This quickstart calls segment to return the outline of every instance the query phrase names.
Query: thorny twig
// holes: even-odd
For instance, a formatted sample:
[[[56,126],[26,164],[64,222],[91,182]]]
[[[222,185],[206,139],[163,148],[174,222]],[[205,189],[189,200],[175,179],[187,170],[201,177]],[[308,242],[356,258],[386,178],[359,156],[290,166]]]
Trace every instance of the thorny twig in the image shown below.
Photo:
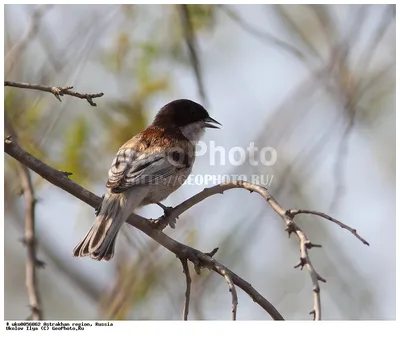
[[[104,93],[88,94],[84,94],[70,90],[74,86],[57,87],[53,87],[36,84],[22,83],[21,82],[5,81],[4,84],[5,86],[16,87],[25,89],[29,89],[42,91],[51,93],[61,102],[60,96],[67,95],[75,97],[82,99],[86,99],[91,106],[97,106],[97,104],[93,102],[93,98],[103,97]]]
[[[156,221],[157,226],[163,230],[170,220],[178,217],[178,216],[196,204],[213,195],[222,193],[227,190],[237,188],[243,188],[261,195],[269,205],[284,221],[288,233],[295,233],[299,240],[300,248],[300,263],[296,266],[306,267],[312,280],[314,296],[314,317],[317,321],[321,319],[321,307],[319,281],[326,282],[315,270],[308,255],[308,250],[314,247],[320,247],[320,245],[316,245],[310,242],[305,234],[299,226],[293,221],[294,215],[291,214],[291,210],[284,209],[273,197],[266,188],[248,183],[244,181],[233,181],[231,182],[217,185],[213,187],[205,189],[172,209],[167,219],[161,218]],[[354,234],[355,230],[350,227],[345,225],[347,227],[341,227],[348,230]],[[356,235],[357,236],[363,243],[367,241]],[[328,219],[327,219],[337,223],[334,218]],[[323,212],[315,215],[322,216]],[[306,213],[303,209],[301,213]],[[313,211],[309,211],[311,215]]]
[[[231,319],[235,321],[236,319],[238,301],[237,292],[231,277],[222,266],[218,265],[217,264],[217,268],[224,277],[228,284],[229,290],[231,293],[232,298],[232,302]]]
[[[185,297],[183,313],[183,320],[187,320],[188,318],[190,300],[191,288],[191,278],[189,270],[188,265],[187,259],[183,258],[180,258],[183,268],[183,273],[185,274],[186,282],[186,286]]]
[[[356,237],[364,244],[369,246],[369,243],[358,234],[356,230],[348,226],[336,219],[324,213],[316,211],[306,210],[299,210],[291,209],[293,210],[289,210],[289,214],[294,218],[296,215],[301,214],[309,214],[319,216],[339,225],[342,228],[347,230],[353,234]]]

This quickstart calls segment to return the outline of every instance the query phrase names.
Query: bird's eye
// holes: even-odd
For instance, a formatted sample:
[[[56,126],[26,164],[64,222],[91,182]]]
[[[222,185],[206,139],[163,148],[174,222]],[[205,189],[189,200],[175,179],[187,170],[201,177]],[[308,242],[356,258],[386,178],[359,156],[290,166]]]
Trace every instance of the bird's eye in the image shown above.
[[[177,151],[173,151],[171,155],[173,160],[173,161],[178,162],[180,161],[180,153]]]

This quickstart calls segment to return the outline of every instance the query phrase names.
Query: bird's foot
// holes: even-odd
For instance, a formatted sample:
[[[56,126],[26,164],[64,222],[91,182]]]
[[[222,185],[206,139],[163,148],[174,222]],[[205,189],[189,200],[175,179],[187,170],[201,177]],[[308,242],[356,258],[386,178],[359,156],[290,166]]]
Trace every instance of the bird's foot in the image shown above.
[[[157,220],[158,224],[160,229],[164,229],[168,224],[171,228],[173,228],[174,230],[176,222],[178,218],[178,217],[171,216],[174,209],[173,207],[164,206],[164,205],[158,202],[156,204],[162,208],[164,212],[164,215]]]
[[[167,217],[169,216],[174,208],[172,207],[166,206],[162,204],[159,202],[155,203],[162,208],[164,212],[164,216]]]

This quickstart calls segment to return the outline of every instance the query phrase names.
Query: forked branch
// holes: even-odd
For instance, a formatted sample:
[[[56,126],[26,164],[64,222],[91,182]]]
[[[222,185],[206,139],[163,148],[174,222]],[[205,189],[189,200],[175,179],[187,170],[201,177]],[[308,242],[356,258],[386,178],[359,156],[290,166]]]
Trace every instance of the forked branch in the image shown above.
[[[224,269],[225,273],[229,275],[233,283],[244,291],[275,320],[283,320],[283,317],[273,305],[246,281],[228,268],[215,260],[213,256],[216,252],[216,248],[210,253],[205,253],[176,241],[155,227],[153,222],[136,214],[132,213],[126,222],[144,233],[173,253],[180,259],[188,259],[193,263],[198,273],[203,268],[207,268],[216,272],[222,276],[221,267]],[[32,170],[51,183],[67,192],[94,208],[98,206],[102,200],[100,197],[85,189],[76,183],[69,179],[69,175],[62,171],[52,168],[25,151],[9,137],[5,139],[4,146],[5,152],[18,161]]]

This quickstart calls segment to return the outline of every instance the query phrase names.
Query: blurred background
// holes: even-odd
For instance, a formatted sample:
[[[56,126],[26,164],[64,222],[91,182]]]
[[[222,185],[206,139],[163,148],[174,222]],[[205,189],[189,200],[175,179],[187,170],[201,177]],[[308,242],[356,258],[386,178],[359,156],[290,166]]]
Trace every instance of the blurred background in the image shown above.
[[[52,86],[72,85],[80,93],[104,92],[104,97],[95,99],[97,108],[78,98],[63,96],[61,104],[49,93],[5,87],[5,134],[14,129],[23,148],[55,168],[74,173],[70,178],[99,195],[103,194],[108,168],[119,146],[149,124],[160,107],[173,99],[187,98],[203,103],[214,118],[223,124],[222,130],[208,130],[204,139],[228,150],[237,146],[245,148],[253,141],[258,148],[273,147],[278,153],[277,161],[274,166],[251,165],[248,160],[241,166],[211,164],[207,155],[198,158],[192,174],[274,176],[269,189],[283,207],[320,210],[357,229],[372,246],[365,246],[349,233],[330,222],[308,215],[296,218],[312,242],[324,246],[309,252],[315,268],[328,281],[321,286],[322,319],[395,319],[395,5],[385,5],[5,5],[5,79]],[[185,280],[181,265],[174,255],[128,224],[118,238],[116,256],[108,263],[72,258],[72,250],[87,231],[95,217],[93,209],[37,176],[31,173],[36,198],[36,227],[38,258],[47,265],[37,271],[44,319],[158,319],[179,320],[183,308]],[[205,252],[219,246],[216,258],[250,283],[277,308],[286,319],[312,319],[312,285],[307,271],[292,268],[299,260],[298,240],[294,236],[288,239],[282,222],[258,195],[241,190],[233,190],[206,200],[181,216],[175,229],[166,228],[166,233],[175,239]],[[5,319],[26,319],[30,314],[25,278],[26,250],[21,242],[24,232],[24,201],[15,160],[5,154]],[[230,320],[231,298],[225,280],[217,274],[204,270],[199,277],[190,266],[193,283],[189,319]],[[269,316],[239,288],[238,320],[270,320]],[[203,189],[206,185],[187,184],[164,201],[168,205],[175,205]],[[155,219],[163,213],[158,206],[148,206],[140,210],[141,215]]]

